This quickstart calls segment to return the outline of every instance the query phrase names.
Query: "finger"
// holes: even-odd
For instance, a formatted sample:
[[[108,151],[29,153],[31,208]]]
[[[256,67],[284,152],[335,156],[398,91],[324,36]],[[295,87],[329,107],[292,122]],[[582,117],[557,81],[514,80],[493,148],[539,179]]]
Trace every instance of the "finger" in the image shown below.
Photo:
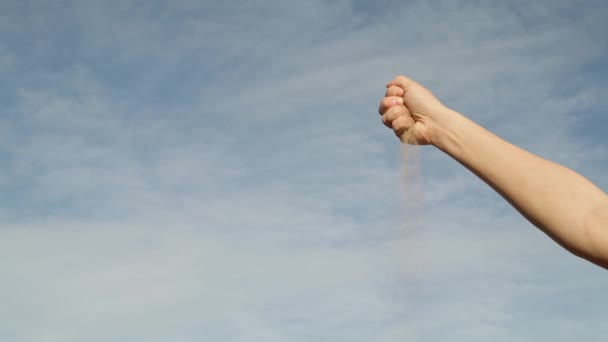
[[[407,107],[403,106],[394,106],[387,110],[382,116],[382,120],[383,124],[389,128],[393,129],[393,121],[394,121],[400,117],[410,117],[411,115]]]
[[[392,121],[392,128],[395,133],[398,137],[400,137],[413,126],[415,122],[411,116],[401,116]]]
[[[385,96],[397,96],[402,97],[404,94],[404,92],[402,88],[398,86],[389,86],[385,94]]]
[[[396,86],[400,87],[405,90],[409,88],[414,81],[402,75],[400,75],[391,81],[387,84],[387,88],[392,86]]]
[[[403,98],[399,96],[390,96],[382,99],[380,106],[378,110],[379,114],[382,115],[390,108],[396,106],[400,106],[404,105]]]

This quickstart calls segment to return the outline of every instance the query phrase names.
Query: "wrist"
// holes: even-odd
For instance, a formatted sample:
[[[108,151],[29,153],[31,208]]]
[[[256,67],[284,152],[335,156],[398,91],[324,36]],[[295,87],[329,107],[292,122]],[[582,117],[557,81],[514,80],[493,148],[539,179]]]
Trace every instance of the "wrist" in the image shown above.
[[[464,116],[457,112],[446,107],[441,114],[436,116],[437,119],[433,121],[431,132],[431,144],[446,153],[453,156],[461,146],[462,142],[459,133],[466,124],[467,119]]]

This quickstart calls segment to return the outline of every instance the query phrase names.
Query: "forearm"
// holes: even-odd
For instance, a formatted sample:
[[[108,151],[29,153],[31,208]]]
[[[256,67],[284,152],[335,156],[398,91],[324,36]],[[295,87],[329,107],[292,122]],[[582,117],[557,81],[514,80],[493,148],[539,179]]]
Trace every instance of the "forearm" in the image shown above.
[[[434,145],[462,164],[482,179],[500,194],[531,222],[563,246],[575,254],[590,260],[605,267],[608,262],[608,226],[603,226],[601,217],[608,205],[608,197],[588,180],[575,172],[558,164],[541,158],[513,145],[491,133],[458,113],[450,111],[448,115],[443,116],[447,122],[437,123]]]

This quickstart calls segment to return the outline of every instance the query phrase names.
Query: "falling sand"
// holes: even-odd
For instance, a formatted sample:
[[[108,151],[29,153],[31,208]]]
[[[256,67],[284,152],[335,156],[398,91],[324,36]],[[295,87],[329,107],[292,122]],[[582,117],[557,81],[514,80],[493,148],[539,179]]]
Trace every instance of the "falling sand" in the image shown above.
[[[402,212],[404,216],[403,220],[406,231],[410,231],[421,224],[423,204],[424,204],[424,192],[423,190],[419,156],[419,146],[415,140],[408,137],[408,132],[406,132],[399,138],[402,142],[401,147],[401,173],[402,177],[401,182],[403,203],[404,203]]]

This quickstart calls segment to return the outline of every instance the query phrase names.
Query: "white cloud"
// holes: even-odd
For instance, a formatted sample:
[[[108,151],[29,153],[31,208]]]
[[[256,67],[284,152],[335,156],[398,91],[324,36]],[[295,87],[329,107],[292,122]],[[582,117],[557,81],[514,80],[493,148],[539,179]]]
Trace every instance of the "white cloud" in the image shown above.
[[[598,136],[595,147],[575,136],[574,126],[586,122],[586,111],[600,107],[605,86],[583,73],[588,63],[600,63],[607,50],[602,44],[603,10],[562,4],[539,6],[528,4],[482,6],[468,2],[393,4],[373,11],[343,0],[332,5],[314,1],[286,6],[269,1],[229,6],[190,1],[93,3],[81,1],[65,9],[33,4],[29,11],[10,12],[27,24],[21,34],[0,21],[0,31],[18,38],[4,47],[13,62],[0,64],[13,75],[29,68],[28,77],[8,79],[7,113],[0,120],[1,201],[0,258],[0,338],[15,341],[169,341],[228,340],[243,341],[472,340],[523,341],[602,336],[606,333],[605,314],[600,310],[605,279],[598,269],[573,257],[531,227],[497,196],[461,167],[430,147],[418,147],[420,185],[402,199],[398,143],[375,114],[385,82],[398,73],[408,73],[430,87],[450,105],[524,146],[596,176],[604,173],[586,162],[601,160],[606,140]],[[423,197],[412,218],[410,200]],[[566,297],[599,306],[577,304]]]

